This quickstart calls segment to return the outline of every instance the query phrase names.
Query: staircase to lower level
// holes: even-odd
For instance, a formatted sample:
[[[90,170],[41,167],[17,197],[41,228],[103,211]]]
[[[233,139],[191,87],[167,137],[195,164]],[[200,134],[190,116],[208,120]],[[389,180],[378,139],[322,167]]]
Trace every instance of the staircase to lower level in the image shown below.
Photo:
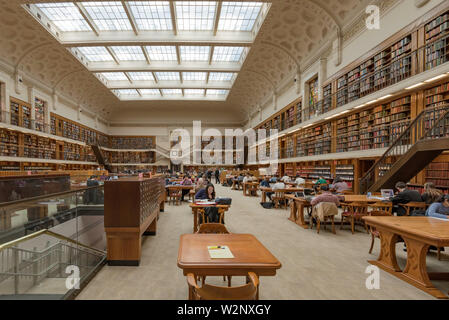
[[[444,151],[449,150],[449,104],[432,109],[428,109],[421,112],[391,145],[384,154],[368,171],[360,181],[360,193],[372,192],[376,192],[382,189],[393,189],[396,182],[401,181],[407,182],[421,171]]]

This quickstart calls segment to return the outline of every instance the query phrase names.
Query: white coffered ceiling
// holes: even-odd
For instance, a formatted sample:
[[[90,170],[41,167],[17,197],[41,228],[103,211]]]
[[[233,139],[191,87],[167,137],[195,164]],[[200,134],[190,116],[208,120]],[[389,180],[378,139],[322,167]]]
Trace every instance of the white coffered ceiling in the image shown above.
[[[366,5],[381,0],[278,0],[254,2],[244,1],[215,2],[197,1],[114,1],[0,0],[0,59],[68,97],[106,119],[126,110],[130,112],[135,109],[170,110],[177,112],[215,113],[218,122],[221,114],[232,115],[236,121],[244,121],[249,108],[262,101],[284,80],[292,76],[318,50],[335,39],[336,30],[343,30],[354,18],[363,12]]]

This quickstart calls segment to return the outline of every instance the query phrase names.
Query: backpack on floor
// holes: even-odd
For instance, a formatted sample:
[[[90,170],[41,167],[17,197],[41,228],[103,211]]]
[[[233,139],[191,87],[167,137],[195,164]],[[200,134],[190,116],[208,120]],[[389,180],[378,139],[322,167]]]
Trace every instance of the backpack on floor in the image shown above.
[[[272,202],[262,202],[259,204],[261,204],[263,208],[268,209],[272,209],[274,206]]]

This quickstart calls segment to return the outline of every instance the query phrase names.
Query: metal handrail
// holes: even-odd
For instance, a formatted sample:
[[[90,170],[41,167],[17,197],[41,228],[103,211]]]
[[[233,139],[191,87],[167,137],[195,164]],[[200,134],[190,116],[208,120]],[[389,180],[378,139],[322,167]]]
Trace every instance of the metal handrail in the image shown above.
[[[105,251],[100,250],[83,244],[77,241],[61,235],[59,234],[46,229],[44,229],[37,232],[31,234],[11,241],[3,244],[0,244],[0,251],[4,249],[12,247],[22,242],[35,238],[44,234],[49,235],[64,241],[69,242],[81,247],[97,252],[101,254],[105,254]]]
[[[8,207],[13,205],[20,204],[26,204],[32,202],[38,201],[61,196],[73,193],[83,192],[89,190],[98,188],[100,189],[104,187],[100,184],[99,186],[85,187],[74,190],[71,190],[65,191],[49,194],[39,196],[30,198],[22,199],[6,202],[4,202],[0,203],[0,208]]]

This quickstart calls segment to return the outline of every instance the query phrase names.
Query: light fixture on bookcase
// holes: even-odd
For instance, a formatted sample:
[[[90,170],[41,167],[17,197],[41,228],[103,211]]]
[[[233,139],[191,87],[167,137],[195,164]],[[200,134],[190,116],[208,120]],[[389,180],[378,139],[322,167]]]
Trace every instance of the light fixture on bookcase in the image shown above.
[[[423,82],[428,83],[429,83],[443,78],[447,76],[449,74],[443,74],[432,78],[425,81]]]
[[[418,83],[409,87],[405,88],[405,90],[410,90],[421,86],[425,84],[424,82],[419,82],[421,83]]]
[[[383,100],[393,96],[392,94],[389,94],[387,95],[377,99],[376,101]]]

